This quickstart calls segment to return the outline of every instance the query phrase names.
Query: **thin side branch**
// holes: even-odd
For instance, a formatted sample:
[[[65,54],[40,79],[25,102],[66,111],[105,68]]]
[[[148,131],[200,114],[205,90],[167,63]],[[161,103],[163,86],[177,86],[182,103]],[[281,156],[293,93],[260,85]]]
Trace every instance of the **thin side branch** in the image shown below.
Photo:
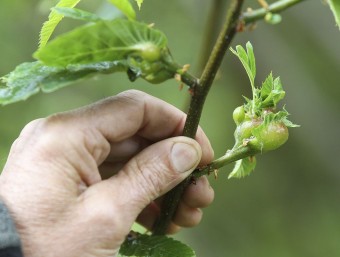
[[[294,5],[306,0],[280,0],[269,5],[268,8],[262,8],[255,10],[244,12],[241,19],[244,21],[245,25],[251,23],[255,22],[255,21],[263,19],[268,12],[275,13],[279,13]]]
[[[208,165],[201,168],[197,169],[192,173],[191,177],[195,179],[205,175],[209,175],[211,172],[236,161],[250,156],[254,156],[256,154],[260,152],[253,149],[252,149],[248,146],[241,146],[241,147],[227,151],[227,153],[223,156],[215,160],[211,163]]]

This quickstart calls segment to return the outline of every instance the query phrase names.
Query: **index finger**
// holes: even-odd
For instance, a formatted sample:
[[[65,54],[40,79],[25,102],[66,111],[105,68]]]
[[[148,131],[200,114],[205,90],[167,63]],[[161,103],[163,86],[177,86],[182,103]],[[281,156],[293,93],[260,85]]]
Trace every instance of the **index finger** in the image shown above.
[[[69,113],[71,116],[78,115],[82,118],[76,123],[83,128],[96,128],[111,144],[125,140],[136,134],[148,140],[155,142],[167,138],[181,135],[186,118],[186,114],[180,110],[166,102],[140,91],[134,90],[129,90],[112,97],[105,99],[94,104]],[[196,139],[201,145],[203,153],[201,163],[205,164],[211,161],[213,157],[213,151],[207,137],[200,127],[197,132]]]

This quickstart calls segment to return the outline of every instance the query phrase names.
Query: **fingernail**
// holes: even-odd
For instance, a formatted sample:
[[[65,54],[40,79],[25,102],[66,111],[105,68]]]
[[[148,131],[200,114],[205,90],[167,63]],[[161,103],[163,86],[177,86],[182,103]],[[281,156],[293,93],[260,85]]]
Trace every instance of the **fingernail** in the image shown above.
[[[171,161],[174,168],[177,172],[182,173],[190,170],[194,168],[198,163],[199,158],[199,154],[195,147],[189,144],[183,143],[175,143],[172,149],[171,154]]]

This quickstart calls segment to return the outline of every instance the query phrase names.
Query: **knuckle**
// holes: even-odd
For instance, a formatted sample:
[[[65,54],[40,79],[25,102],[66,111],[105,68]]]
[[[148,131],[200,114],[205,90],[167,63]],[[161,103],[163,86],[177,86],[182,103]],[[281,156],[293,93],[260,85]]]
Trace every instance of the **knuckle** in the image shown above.
[[[42,119],[36,119],[31,121],[25,125],[20,134],[20,136],[25,136],[29,135],[34,134],[34,133],[41,125],[44,121],[44,118],[40,118]]]
[[[133,89],[129,89],[131,90],[127,90],[118,94],[117,97],[120,97],[135,100],[133,99],[139,100],[137,99],[143,98],[147,95],[146,93],[139,90]]]
[[[57,145],[60,145],[60,141],[61,134],[66,140],[65,127],[58,125],[60,119],[59,114],[48,117],[35,120],[27,124],[22,131],[18,139],[25,146],[25,149],[30,149],[31,153],[32,151],[43,157],[48,157],[51,152],[51,145],[55,150]]]
[[[145,100],[148,96],[147,94],[141,91],[133,89],[131,89],[118,94],[114,98],[116,101],[121,102],[127,104],[127,106],[135,106],[139,108],[140,108],[143,106],[144,106],[146,100]]]

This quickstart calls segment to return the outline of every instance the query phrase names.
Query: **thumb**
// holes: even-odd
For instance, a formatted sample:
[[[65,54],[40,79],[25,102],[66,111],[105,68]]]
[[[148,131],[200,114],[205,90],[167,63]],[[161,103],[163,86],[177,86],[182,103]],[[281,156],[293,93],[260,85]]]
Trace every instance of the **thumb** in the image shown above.
[[[93,185],[85,192],[89,197],[84,197],[87,201],[87,206],[92,210],[91,215],[99,214],[101,220],[110,220],[112,226],[116,227],[116,233],[121,232],[124,236],[129,231],[133,223],[142,210],[153,200],[164,194],[185,179],[195,168],[199,163],[201,158],[202,152],[200,145],[194,140],[186,137],[176,137],[158,142],[148,147],[131,159],[117,175]]]
[[[146,207],[150,202],[169,191],[187,177],[196,167],[200,161],[202,153],[200,145],[195,140],[185,137],[178,137],[165,140],[152,145],[137,155],[127,163],[117,177],[113,178],[113,183],[118,184],[127,188],[130,188],[126,194],[130,201],[134,202],[140,211]]]

